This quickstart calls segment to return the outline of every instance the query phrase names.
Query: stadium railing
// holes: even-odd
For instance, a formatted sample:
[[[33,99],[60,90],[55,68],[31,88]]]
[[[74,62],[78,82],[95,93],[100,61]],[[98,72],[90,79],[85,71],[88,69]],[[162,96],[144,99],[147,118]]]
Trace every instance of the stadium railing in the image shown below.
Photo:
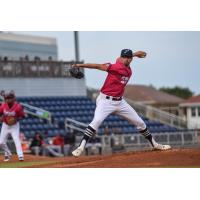
[[[0,63],[0,77],[9,77],[13,78],[18,77],[64,77],[70,77],[69,69],[74,62],[74,61],[65,62],[61,61],[27,61],[13,60],[9,60],[5,61],[1,60]],[[78,63],[82,63],[84,62],[80,62]],[[84,71],[83,69],[80,70]]]
[[[162,111],[158,109],[151,106],[148,106],[138,102],[135,102],[129,99],[126,99],[129,104],[134,107],[135,110],[140,114],[152,120],[156,120],[162,123],[167,124],[176,128],[182,129],[186,129],[187,127],[187,121],[183,119],[182,118],[172,114],[170,114],[164,111]]]
[[[116,141],[118,145],[123,146],[125,151],[134,150],[146,149],[150,149],[150,146],[147,140],[140,134],[113,134],[111,135],[100,135],[101,139],[103,151],[104,153],[108,153],[112,151],[111,142],[112,140]],[[173,147],[186,147],[190,146],[194,147],[195,146],[200,147],[200,130],[181,130],[176,132],[154,133],[153,135],[157,142],[165,144],[169,144]],[[71,128],[75,130],[80,131],[83,135],[84,131],[84,130],[87,125],[85,124],[69,118],[66,118],[65,125],[67,128]],[[79,144],[82,137],[82,136],[78,135],[77,138],[77,145]]]

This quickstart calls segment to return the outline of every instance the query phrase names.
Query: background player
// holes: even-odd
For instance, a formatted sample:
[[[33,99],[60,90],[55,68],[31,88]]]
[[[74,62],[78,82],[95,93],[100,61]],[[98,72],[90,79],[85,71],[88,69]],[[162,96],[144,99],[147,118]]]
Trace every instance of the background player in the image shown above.
[[[5,156],[4,161],[9,161],[12,155],[11,152],[6,144],[8,135],[11,134],[12,137],[15,144],[17,153],[19,160],[19,161],[23,161],[24,159],[23,153],[20,140],[20,129],[19,120],[20,120],[25,116],[23,108],[18,102],[16,102],[15,94],[12,90],[11,92],[6,93],[3,95],[5,100],[0,107],[0,115],[2,119],[2,125],[0,137],[0,147],[4,150],[4,154]]]
[[[132,74],[132,69],[131,71],[130,64],[134,57],[142,58],[146,57],[146,52],[140,51],[134,53],[129,49],[123,49],[121,52],[121,56],[117,60],[115,64],[105,63],[107,64],[75,64],[71,67],[81,67],[85,68],[96,69],[109,72],[108,73],[107,77],[99,95],[96,101],[96,108],[93,120],[86,129],[84,135],[78,148],[71,153],[75,156],[80,156],[84,150],[85,146],[87,142],[96,132],[101,124],[108,115],[112,114],[116,114],[121,116],[128,120],[131,123],[136,126],[138,130],[150,143],[153,148],[157,150],[166,150],[172,148],[168,145],[163,145],[157,143],[149,132],[145,123],[132,107],[123,99],[123,96],[126,84],[127,84]]]

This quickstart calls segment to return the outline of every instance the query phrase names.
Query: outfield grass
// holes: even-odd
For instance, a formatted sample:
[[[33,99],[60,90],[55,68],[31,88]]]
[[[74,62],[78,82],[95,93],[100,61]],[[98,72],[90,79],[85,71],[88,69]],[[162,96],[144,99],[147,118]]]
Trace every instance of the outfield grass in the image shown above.
[[[10,162],[0,163],[0,168],[17,168],[28,167],[32,167],[41,165],[50,164],[57,163],[54,161],[38,161],[28,162],[24,161],[22,162]]]

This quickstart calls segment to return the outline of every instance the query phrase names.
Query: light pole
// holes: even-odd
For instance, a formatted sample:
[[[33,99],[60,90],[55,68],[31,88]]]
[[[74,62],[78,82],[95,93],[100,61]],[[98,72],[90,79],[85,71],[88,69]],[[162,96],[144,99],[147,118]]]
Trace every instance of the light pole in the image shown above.
[[[74,31],[74,37],[75,51],[75,61],[78,62],[80,61],[79,52],[79,42],[78,31]]]

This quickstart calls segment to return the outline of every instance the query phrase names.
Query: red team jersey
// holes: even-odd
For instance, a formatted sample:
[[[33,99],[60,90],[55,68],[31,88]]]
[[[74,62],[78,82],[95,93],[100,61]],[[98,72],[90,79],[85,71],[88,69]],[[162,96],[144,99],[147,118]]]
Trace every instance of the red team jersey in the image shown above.
[[[14,105],[10,108],[9,109],[7,102],[6,104],[5,102],[1,104],[0,109],[0,115],[3,115],[3,122],[7,124],[8,124],[7,121],[9,117],[14,117],[16,120],[17,122],[18,118],[20,118],[24,117],[24,114],[25,116],[23,108],[19,103],[15,102]]]
[[[122,97],[124,93],[125,87],[129,80],[132,74],[132,72],[131,68],[126,66],[121,63],[120,59],[117,59],[116,63],[114,64],[107,63],[108,69],[107,70],[108,74],[103,86],[101,89],[101,92],[106,95],[116,97]]]

